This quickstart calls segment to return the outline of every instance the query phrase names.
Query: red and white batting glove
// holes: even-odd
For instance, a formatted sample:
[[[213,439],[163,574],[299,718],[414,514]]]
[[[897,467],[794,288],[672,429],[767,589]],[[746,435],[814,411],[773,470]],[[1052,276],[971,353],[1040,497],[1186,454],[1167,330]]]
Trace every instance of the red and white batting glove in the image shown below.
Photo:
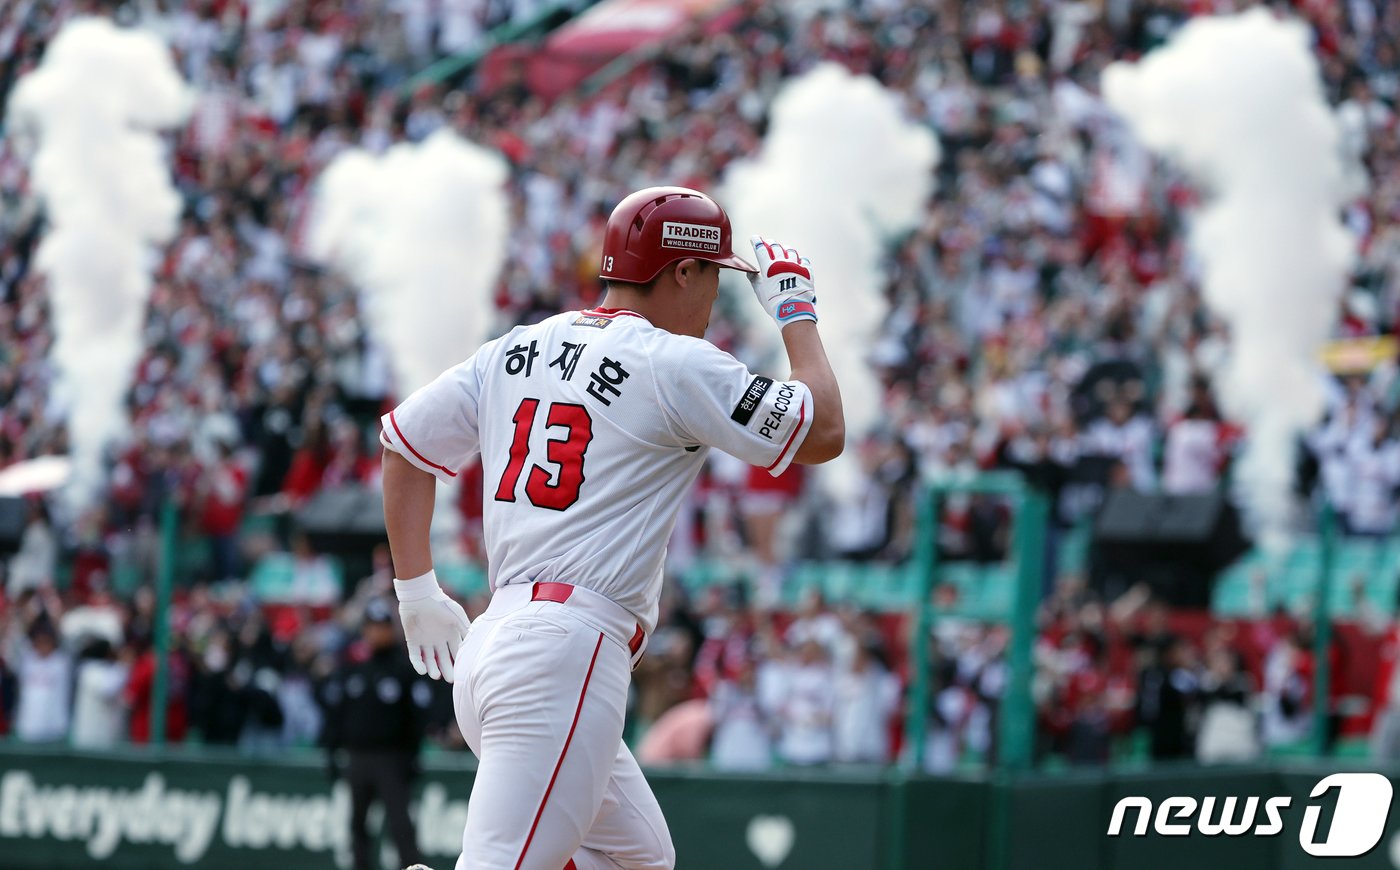
[[[809,259],[800,256],[797,251],[778,242],[755,236],[751,238],[759,272],[749,275],[758,300],[781,328],[798,321],[817,321],[815,306],[815,292]]]
[[[441,589],[433,570],[409,580],[393,580],[411,664],[418,674],[453,682],[453,659],[468,630],[470,623],[463,609]]]

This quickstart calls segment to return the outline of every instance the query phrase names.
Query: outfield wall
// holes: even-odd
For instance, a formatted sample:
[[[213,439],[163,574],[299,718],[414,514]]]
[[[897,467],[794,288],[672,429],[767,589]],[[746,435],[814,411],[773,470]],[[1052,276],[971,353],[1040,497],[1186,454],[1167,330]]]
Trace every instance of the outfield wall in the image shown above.
[[[669,819],[682,870],[925,870],[1169,870],[1287,870],[1323,866],[1353,870],[1392,870],[1400,865],[1400,815],[1391,812],[1381,844],[1360,859],[1311,858],[1299,845],[1301,823],[1308,804],[1321,807],[1320,831],[1330,830],[1329,800],[1309,800],[1308,792],[1332,768],[1308,767],[1187,768],[1149,773],[1039,775],[995,783],[977,778],[902,778],[896,773],[793,772],[747,777],[702,773],[652,772],[649,777]],[[101,866],[115,868],[327,868],[348,866],[348,794],[343,784],[331,786],[318,759],[307,755],[274,762],[205,751],[128,749],[107,756],[6,745],[0,745],[0,869],[31,870]],[[1105,837],[1114,804],[1128,794],[1146,796],[1157,802],[1168,796],[1291,796],[1281,835],[1243,836]],[[450,870],[457,851],[472,777],[471,765],[453,766],[456,757],[430,763],[419,786],[416,809],[421,843],[437,870]],[[385,866],[392,866],[392,849],[385,848]]]

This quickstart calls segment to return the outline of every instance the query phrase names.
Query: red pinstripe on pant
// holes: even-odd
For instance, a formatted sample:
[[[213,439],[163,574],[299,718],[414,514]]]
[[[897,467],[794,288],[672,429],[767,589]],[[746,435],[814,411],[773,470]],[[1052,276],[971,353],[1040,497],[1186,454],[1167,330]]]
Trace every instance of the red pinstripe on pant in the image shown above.
[[[515,870],[520,870],[534,836],[574,735],[600,648],[605,636],[600,633],[585,677],[572,723],[550,780],[540,804],[528,835],[522,848]],[[576,870],[571,858],[564,870]]]

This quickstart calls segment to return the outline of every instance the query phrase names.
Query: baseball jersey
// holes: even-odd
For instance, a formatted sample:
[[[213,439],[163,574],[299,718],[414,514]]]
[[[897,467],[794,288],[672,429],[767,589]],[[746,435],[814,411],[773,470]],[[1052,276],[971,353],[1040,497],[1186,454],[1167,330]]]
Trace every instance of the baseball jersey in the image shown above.
[[[812,424],[813,406],[809,390],[799,381],[777,381],[750,373],[740,362],[708,342],[659,329],[637,313],[616,308],[565,312],[486,343],[471,357],[416,392],[383,418],[381,442],[418,468],[448,482],[479,454],[484,472],[483,522],[490,586],[551,580],[590,588],[629,609],[649,633],[657,619],[666,546],[684,497],[712,446],[778,475],[789,465]]]

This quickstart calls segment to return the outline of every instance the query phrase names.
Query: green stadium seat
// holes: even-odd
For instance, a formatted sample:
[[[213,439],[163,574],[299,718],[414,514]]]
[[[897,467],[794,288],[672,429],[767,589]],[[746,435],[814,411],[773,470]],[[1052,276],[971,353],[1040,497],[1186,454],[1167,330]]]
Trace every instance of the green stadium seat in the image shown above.
[[[208,537],[201,535],[186,535],[181,537],[177,551],[174,584],[177,588],[191,585],[193,579],[206,573],[211,560],[211,545]]]
[[[985,567],[980,581],[981,586],[979,600],[982,618],[1001,621],[1010,618],[1015,595],[1017,576],[1017,566],[1012,563],[999,563]]]
[[[330,595],[330,590],[299,590],[294,587],[295,561],[290,553],[271,553],[259,560],[250,574],[249,583],[256,597],[263,602],[295,602],[304,600],[308,591],[312,592],[312,600],[306,603],[335,603],[343,596],[344,584],[343,569],[338,560],[327,556],[336,586],[334,597]]]
[[[1066,532],[1060,540],[1057,569],[1060,575],[1071,574],[1085,575],[1087,571],[1089,562],[1088,557],[1092,536],[1092,525],[1085,523]]]
[[[1213,593],[1212,611],[1219,616],[1251,616],[1251,585],[1257,572],[1266,572],[1266,606],[1300,607],[1315,600],[1319,587],[1322,549],[1315,538],[1302,539],[1286,554],[1277,557],[1253,550],[1223,571],[1217,579]],[[1353,616],[1356,609],[1354,589],[1359,584],[1369,605],[1387,612],[1394,608],[1400,580],[1400,542],[1363,539],[1339,539],[1334,550],[1332,582],[1329,603],[1332,613],[1340,617]]]
[[[465,596],[470,595],[484,594],[489,591],[487,574],[482,567],[469,561],[438,563],[435,568],[442,585],[456,594]]]
[[[1256,551],[1251,551],[1223,571],[1217,579],[1213,590],[1212,611],[1223,616],[1246,616],[1250,614],[1252,582],[1258,572],[1266,569],[1265,559]]]
[[[113,592],[120,597],[130,597],[143,584],[144,578],[142,569],[136,562],[126,559],[113,561],[110,570],[110,581]]]

